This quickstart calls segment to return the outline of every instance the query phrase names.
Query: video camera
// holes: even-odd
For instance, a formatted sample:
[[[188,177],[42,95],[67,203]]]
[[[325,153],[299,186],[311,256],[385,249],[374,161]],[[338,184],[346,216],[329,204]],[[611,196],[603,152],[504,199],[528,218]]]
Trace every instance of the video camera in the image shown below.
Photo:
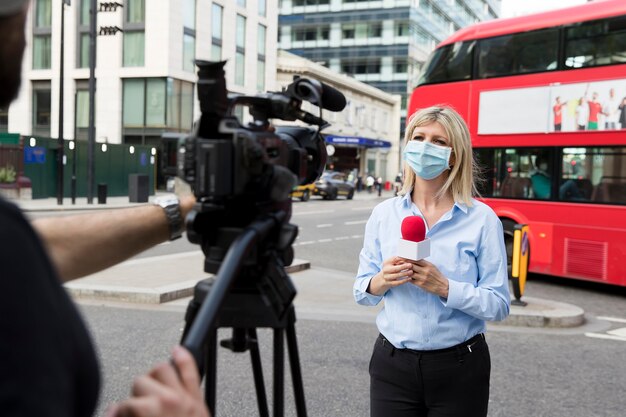
[[[298,416],[306,415],[295,331],[295,312],[292,302],[297,292],[284,268],[293,261],[293,244],[298,232],[297,226],[290,224],[291,204],[290,192],[295,185],[314,182],[323,171],[327,157],[325,143],[319,131],[328,125],[321,117],[322,108],[333,111],[342,111],[347,102],[342,93],[316,80],[297,77],[283,92],[271,92],[252,96],[227,94],[223,62],[195,61],[198,68],[198,95],[202,114],[190,136],[179,140],[177,155],[177,174],[190,185],[198,201],[186,219],[188,241],[201,245],[205,258],[204,270],[216,276],[197,283],[188,307],[182,343],[193,355],[201,370],[206,363],[207,377],[205,386],[207,403],[214,416],[216,395],[216,339],[218,327],[233,327],[233,337],[220,344],[236,352],[251,351],[260,415],[268,415],[256,330],[260,327],[274,328],[274,373],[275,393],[279,394],[283,383],[282,366],[283,359],[282,338],[285,331],[291,365]],[[245,126],[233,115],[236,106],[246,106],[253,120]],[[300,121],[318,127],[290,126],[271,127],[270,120]],[[316,116],[300,108],[305,100],[320,108],[320,117]],[[282,396],[277,396],[274,415],[282,415]]]

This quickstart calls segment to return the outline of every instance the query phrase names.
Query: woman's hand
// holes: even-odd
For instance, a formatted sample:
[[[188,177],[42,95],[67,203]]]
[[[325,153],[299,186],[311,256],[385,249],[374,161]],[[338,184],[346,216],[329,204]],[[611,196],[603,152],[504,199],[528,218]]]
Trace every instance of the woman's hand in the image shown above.
[[[406,283],[410,281],[413,274],[412,265],[406,259],[396,256],[384,261],[382,270],[372,278],[367,291],[371,294],[379,296],[383,295],[389,289]]]
[[[179,372],[169,363],[158,365],[148,374],[137,378],[133,385],[131,398],[113,406],[107,411],[107,417],[142,417],[146,416],[155,417],[169,417],[173,416],[182,417],[209,417],[209,412],[204,402],[200,384],[199,373],[192,355],[185,349],[179,346],[173,350],[173,360]]]
[[[434,264],[424,260],[420,260],[411,263],[413,273],[411,276],[411,283],[421,288],[426,291],[444,298],[448,297],[449,284],[448,280],[438,269]]]

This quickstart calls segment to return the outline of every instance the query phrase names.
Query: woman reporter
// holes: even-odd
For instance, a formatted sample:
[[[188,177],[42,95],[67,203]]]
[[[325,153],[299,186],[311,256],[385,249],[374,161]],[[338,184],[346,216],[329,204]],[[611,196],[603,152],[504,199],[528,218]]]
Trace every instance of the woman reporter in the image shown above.
[[[405,161],[405,182],[399,196],[387,200],[375,207],[367,223],[358,272],[354,286],[354,299],[361,305],[376,305],[384,299],[384,306],[375,320],[380,333],[376,341],[370,364],[370,400],[372,416],[486,416],[489,396],[490,364],[489,350],[485,338],[485,321],[502,320],[508,316],[510,303],[505,249],[501,222],[489,207],[473,198],[477,193],[475,186],[476,168],[473,158],[469,132],[463,119],[451,108],[438,106],[419,110],[410,120],[406,130],[403,154]],[[424,218],[431,245],[431,256],[421,261],[410,261],[396,256],[402,219],[415,214]]]

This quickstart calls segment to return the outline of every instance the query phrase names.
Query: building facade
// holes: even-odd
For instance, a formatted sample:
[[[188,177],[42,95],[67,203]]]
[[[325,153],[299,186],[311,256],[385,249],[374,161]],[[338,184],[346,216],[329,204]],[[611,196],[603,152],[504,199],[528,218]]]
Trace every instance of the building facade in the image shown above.
[[[385,181],[393,181],[398,172],[400,164],[398,141],[393,139],[400,135],[400,96],[390,94],[345,75],[339,74],[321,65],[279,49],[277,63],[277,87],[282,89],[291,83],[295,76],[316,79],[342,92],[346,98],[346,106],[342,112],[323,111],[323,117],[331,126],[322,130],[329,152],[327,168],[364,177],[368,174],[382,177]],[[310,104],[303,103],[303,109],[317,115],[319,110]]]
[[[109,7],[107,11],[98,0],[95,114],[96,142],[158,145],[162,132],[188,132],[200,112],[195,89],[196,75],[193,60],[227,60],[226,69],[227,88],[234,92],[250,94],[274,88],[276,70],[277,0],[123,0],[123,7]],[[59,137],[61,0],[33,0],[26,29],[28,47],[23,60],[23,81],[18,99],[7,109],[0,109],[0,131],[36,136]],[[63,133],[65,139],[86,140],[89,126],[89,0],[75,0],[65,7]]]
[[[406,114],[407,99],[429,54],[437,44],[462,27],[481,21],[497,18],[500,13],[500,0],[282,0],[279,4],[279,47],[321,64],[336,72],[346,74],[389,93],[402,95],[402,115]]]

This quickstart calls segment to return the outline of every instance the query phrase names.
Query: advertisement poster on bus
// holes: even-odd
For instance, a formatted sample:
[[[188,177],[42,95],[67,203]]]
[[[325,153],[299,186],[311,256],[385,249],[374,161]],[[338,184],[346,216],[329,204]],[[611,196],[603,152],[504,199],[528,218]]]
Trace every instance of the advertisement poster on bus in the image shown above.
[[[626,129],[626,78],[606,81],[565,84],[558,84],[547,86],[481,92],[480,101],[478,134],[546,133],[555,132],[569,132],[591,130],[613,130]]]

